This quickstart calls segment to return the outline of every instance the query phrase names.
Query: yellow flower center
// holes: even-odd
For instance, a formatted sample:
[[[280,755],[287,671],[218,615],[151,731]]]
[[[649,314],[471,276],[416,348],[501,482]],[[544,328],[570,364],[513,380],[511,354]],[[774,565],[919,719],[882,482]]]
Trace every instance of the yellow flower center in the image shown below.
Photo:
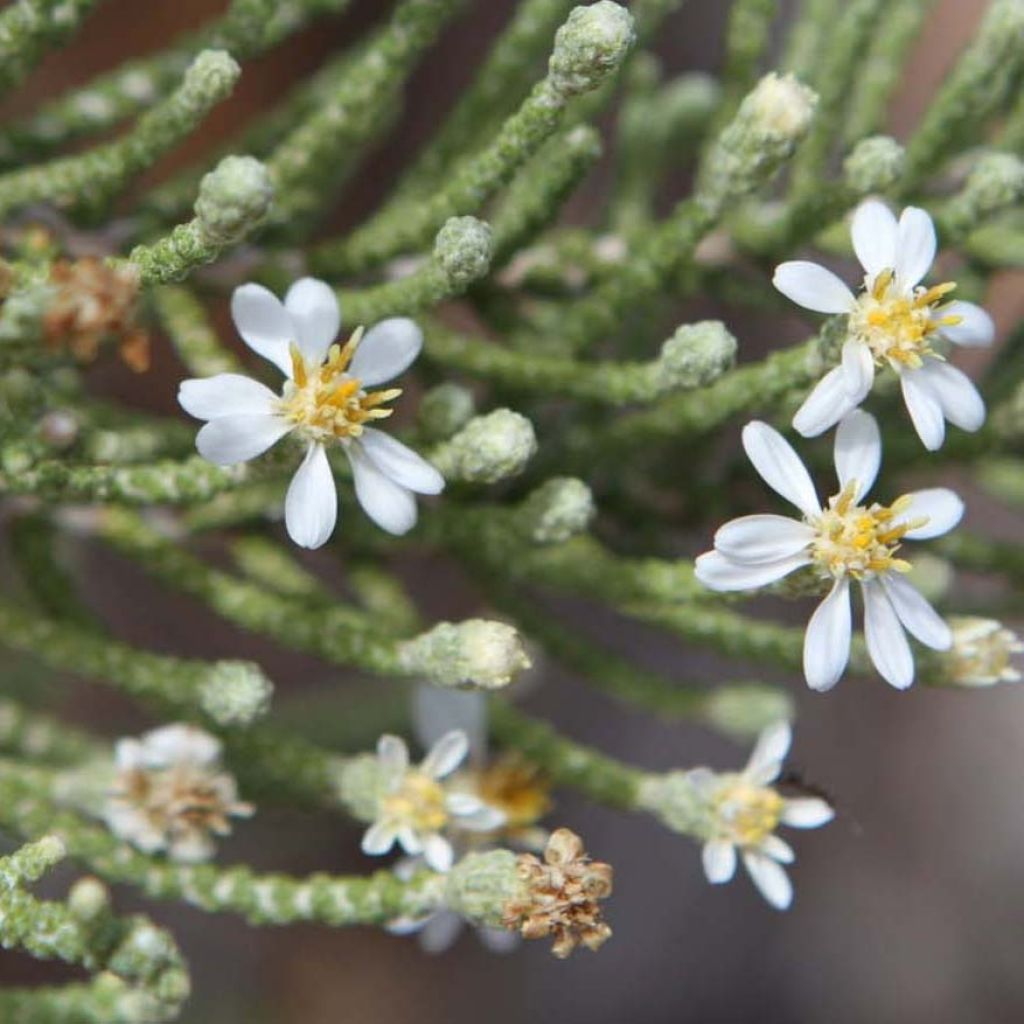
[[[829,507],[819,515],[807,520],[819,533],[811,545],[814,561],[825,574],[834,577],[849,575],[859,580],[890,571],[908,572],[911,564],[895,556],[903,537],[908,531],[925,525],[927,517],[894,521],[910,507],[910,496],[899,497],[891,506],[878,505],[864,506],[854,504],[856,481],[849,481],[839,494],[829,499]]]
[[[412,827],[415,831],[426,833],[437,832],[447,824],[448,820],[444,790],[438,782],[421,772],[411,771],[406,773],[399,789],[383,798],[383,818]]]
[[[475,789],[480,798],[489,805],[502,811],[506,817],[506,827],[513,829],[525,828],[535,823],[551,809],[550,784],[534,765],[513,755],[500,758],[480,773],[476,781]]]
[[[758,847],[778,827],[785,801],[774,788],[754,786],[741,775],[728,777],[714,796],[713,806],[719,829],[718,838],[725,839],[741,847]]]
[[[393,410],[382,406],[401,395],[401,389],[394,388],[371,392],[365,392],[359,379],[350,375],[347,370],[362,336],[362,328],[358,328],[344,346],[332,345],[323,364],[318,367],[309,367],[296,344],[292,344],[290,351],[293,369],[292,380],[286,382],[279,406],[281,413],[309,439],[321,442],[333,438],[345,439],[359,437],[366,423],[391,416]]]
[[[959,324],[962,318],[954,315],[934,316],[942,299],[957,286],[952,282],[940,284],[930,288],[919,287],[910,295],[894,289],[894,271],[886,270],[877,275],[871,289],[860,296],[849,320],[850,334],[868,344],[877,363],[887,361],[896,368],[897,364],[911,368],[921,367],[924,356],[937,356],[930,345],[938,328]]]

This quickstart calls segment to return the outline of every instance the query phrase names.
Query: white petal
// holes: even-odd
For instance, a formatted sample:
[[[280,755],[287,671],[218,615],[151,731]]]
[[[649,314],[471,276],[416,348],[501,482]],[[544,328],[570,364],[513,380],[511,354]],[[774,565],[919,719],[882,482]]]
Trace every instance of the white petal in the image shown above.
[[[426,837],[423,842],[423,856],[427,865],[437,872],[444,873],[450,870],[454,861],[454,854],[451,844],[439,834],[433,834]]]
[[[377,744],[377,756],[388,775],[392,777],[397,777],[402,775],[406,772],[409,762],[408,748],[402,738],[389,734],[385,734],[380,737]]]
[[[206,378],[185,380],[180,383],[178,394],[178,402],[186,412],[199,419],[210,420],[230,415],[270,414],[278,397],[266,386],[241,374],[225,373]]]
[[[781,864],[789,864],[794,862],[795,854],[789,844],[779,837],[774,835],[768,835],[762,841],[758,851]]]
[[[803,651],[803,666],[805,677],[810,687],[818,692],[830,689],[838,682],[846,668],[849,658],[851,635],[851,610],[848,579],[836,580],[830,593],[817,607],[808,624],[805,635]]]
[[[945,435],[945,422],[941,405],[932,391],[920,377],[920,371],[908,370],[901,374],[901,387],[904,400],[914,426],[922,442],[928,450],[935,451],[941,448]]]
[[[780,515],[761,514],[741,517],[725,524],[715,533],[714,547],[731,561],[747,564],[779,561],[803,551],[815,537],[815,530],[806,523]]]
[[[909,493],[911,503],[901,515],[901,521],[927,516],[928,521],[925,525],[909,531],[905,534],[906,539],[923,540],[940,536],[952,530],[960,521],[964,513],[965,506],[961,498],[949,488],[929,488]]]
[[[311,444],[303,461],[294,475],[287,491],[285,503],[285,521],[289,537],[300,547],[314,549],[323,545],[334,531],[337,518],[337,493],[330,465],[323,444]]]
[[[457,821],[459,827],[470,831],[485,832],[491,832],[503,826],[507,822],[507,817],[502,811],[488,805],[484,805],[479,809],[470,815],[459,815]]]
[[[396,829],[396,839],[398,843],[407,854],[411,856],[416,857],[423,853],[423,842],[411,825],[404,825]]]
[[[446,795],[445,800],[445,807],[450,814],[458,816],[471,815],[477,812],[486,805],[478,796],[464,792],[453,792]]]
[[[442,910],[432,915],[420,931],[419,944],[423,951],[429,954],[439,954],[449,949],[458,938],[463,928],[463,920],[461,916],[451,911]]]
[[[880,271],[894,268],[895,264],[898,231],[896,218],[887,205],[876,199],[867,199],[859,205],[854,215],[851,226],[851,238],[856,256],[869,277],[873,279]]]
[[[249,283],[236,288],[231,298],[231,313],[236,328],[247,345],[259,355],[273,363],[287,376],[291,377],[292,369],[289,345],[294,340],[292,322],[284,306],[273,293],[261,285]]]
[[[831,821],[834,817],[835,813],[831,806],[824,800],[816,797],[801,797],[786,800],[779,820],[786,826],[797,828],[817,828]]]
[[[365,428],[358,442],[367,456],[380,471],[402,487],[420,494],[438,494],[444,489],[445,480],[437,469],[407,446],[382,431],[371,428]]]
[[[376,822],[368,828],[363,837],[361,844],[362,851],[368,855],[382,855],[387,853],[393,846],[396,836],[394,827],[390,823],[382,822]]]
[[[791,883],[785,871],[776,861],[759,853],[751,851],[744,854],[744,864],[753,882],[767,902],[777,909],[784,910],[791,905],[793,893]]]
[[[844,487],[851,481],[856,481],[855,502],[859,503],[862,497],[869,491],[877,476],[881,461],[881,439],[877,422],[873,416],[860,410],[854,410],[842,419],[836,433],[834,448],[834,460],[840,487]]]
[[[846,378],[842,366],[837,366],[824,375],[805,400],[794,416],[792,423],[793,428],[804,437],[815,437],[832,427],[845,415],[862,401],[866,394],[858,396],[849,394],[846,389]]]
[[[895,267],[897,284],[902,288],[908,290],[916,286],[926,275],[934,262],[937,245],[935,229],[931,217],[922,208],[908,207],[902,211],[899,221]]]
[[[306,276],[293,283],[286,294],[284,305],[291,319],[296,342],[308,364],[318,366],[322,363],[332,342],[337,338],[341,322],[341,314],[337,299],[332,288],[325,282]]]
[[[869,580],[862,584],[865,608],[865,636],[870,657],[877,670],[887,682],[899,689],[905,689],[912,684],[914,677],[914,663],[910,647],[895,611],[880,583],[876,580]]]
[[[379,322],[366,333],[358,347],[350,365],[350,373],[361,380],[364,386],[373,386],[394,378],[410,366],[422,349],[423,337],[422,331],[416,323],[409,318],[397,317]]]
[[[455,770],[464,760],[468,752],[469,747],[467,735],[462,730],[451,730],[440,738],[430,750],[421,765],[421,769],[425,774],[434,779],[440,779],[445,777]]]
[[[844,386],[849,397],[862,397],[872,389],[874,378],[874,360],[869,346],[858,340],[850,338],[844,344],[842,350],[842,365]]]
[[[416,737],[423,748],[428,749],[443,735],[454,727],[463,730],[468,737],[471,757],[479,761],[487,755],[487,697],[482,691],[462,691],[425,684],[416,686],[412,701],[412,716]]]
[[[990,315],[981,307],[973,303],[956,300],[942,307],[940,311],[940,317],[956,316],[961,318],[961,323],[951,326],[943,326],[939,328],[941,334],[955,344],[967,347],[985,347],[991,345],[995,336],[995,325]]]
[[[730,591],[756,589],[773,583],[810,562],[810,555],[803,553],[776,561],[764,563],[736,563],[716,551],[710,551],[696,558],[694,571],[697,579],[708,588],[717,591]]]
[[[970,432],[976,432],[983,424],[987,415],[984,402],[973,382],[962,371],[946,362],[929,358],[920,369],[914,371],[916,382],[924,381],[927,389],[937,401],[945,418],[955,425]]]
[[[949,627],[928,602],[904,576],[897,574],[890,574],[882,578],[882,584],[898,617],[906,630],[924,645],[936,650],[948,650],[952,645],[952,635]]]
[[[260,455],[291,430],[291,425],[286,421],[273,415],[263,414],[256,415],[248,414],[220,417],[207,423],[199,431],[196,438],[196,446],[199,454],[209,461],[219,465],[231,465],[247,461]]]
[[[774,272],[773,285],[788,298],[806,309],[827,314],[848,313],[855,302],[854,295],[847,285],[831,271],[815,263],[806,261],[790,261],[779,265]]]
[[[792,734],[789,722],[781,721],[769,726],[762,731],[749,758],[743,774],[749,779],[756,779],[758,785],[766,785],[777,778],[784,760],[791,746]]]
[[[712,840],[704,844],[702,851],[702,859],[704,871],[708,881],[713,884],[721,884],[729,881],[734,876],[737,860],[735,848],[732,843],[725,840]]]
[[[356,445],[350,445],[346,450],[352,467],[356,496],[365,513],[381,528],[395,535],[406,534],[417,522],[417,512],[415,499],[410,491],[396,483],[382,473]]]
[[[778,431],[761,421],[752,421],[743,428],[742,436],[743,446],[751,462],[756,470],[770,487],[797,507],[807,516],[817,515],[821,510],[813,484],[804,465],[794,450]]]

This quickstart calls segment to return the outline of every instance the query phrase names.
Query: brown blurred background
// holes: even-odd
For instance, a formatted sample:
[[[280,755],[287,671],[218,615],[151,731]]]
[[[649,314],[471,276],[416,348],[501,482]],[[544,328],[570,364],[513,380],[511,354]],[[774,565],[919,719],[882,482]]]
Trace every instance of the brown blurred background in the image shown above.
[[[535,1022],[570,1024],[989,1024],[1024,1020],[1024,690],[892,693],[880,680],[849,681],[825,698],[790,680],[799,711],[794,760],[810,780],[827,788],[840,810],[836,823],[819,832],[797,835],[796,906],[786,915],[769,910],[745,879],[714,890],[703,881],[697,846],[639,815],[627,817],[561,794],[555,817],[583,834],[592,853],[616,865],[616,894],[609,909],[616,936],[602,952],[556,963],[539,943],[502,958],[484,952],[470,933],[440,959],[421,955],[414,942],[366,930],[335,931],[311,926],[256,930],[181,907],[156,905],[146,908],[175,932],[193,968],[195,995],[182,1019],[193,1024],[449,1024]],[[75,553],[97,608],[126,640],[181,654],[258,657],[277,683],[280,712],[295,721],[357,712],[359,695],[374,696],[382,685],[280,651],[221,625],[191,602],[173,599],[129,566],[87,549]],[[379,199],[402,164],[441,118],[510,11],[511,0],[474,0],[415,76],[398,130],[375,153],[339,209],[337,224],[350,223]],[[550,669],[528,706],[562,724],[572,736],[654,769],[706,762],[721,769],[742,764],[746,751],[695,729],[668,727],[597,698],[579,682]],[[82,81],[127,55],[149,52],[223,9],[215,0],[107,1],[72,48],[46,62],[22,94],[34,100]],[[387,4],[356,0],[347,16],[318,26],[246,67],[237,97],[214,113],[201,137],[181,148],[164,170],[193,157],[382,15]],[[244,859],[265,869],[363,871],[376,866],[358,854],[358,829],[340,820],[267,808],[225,845],[222,860]],[[920,37],[890,124],[899,137],[912,125],[986,5],[980,0],[940,0]],[[725,2],[691,0],[660,32],[659,49],[672,72],[717,66]],[[608,622],[589,609],[580,628],[615,630],[619,647],[682,678],[712,678],[725,667],[652,631]],[[105,691],[78,685],[61,709],[112,736],[141,727],[143,719]],[[453,571],[430,563],[414,573],[437,615],[465,613],[473,607],[471,594]],[[64,975],[5,952],[0,960],[3,983],[34,983]],[[1020,535],[1020,525],[980,498],[971,502],[970,527]],[[1001,327],[1022,315],[1019,282],[1002,282],[991,299]],[[150,377],[144,402],[170,411],[176,380]],[[592,184],[576,209],[601,201]],[[130,893],[120,893],[120,907],[141,906]]]

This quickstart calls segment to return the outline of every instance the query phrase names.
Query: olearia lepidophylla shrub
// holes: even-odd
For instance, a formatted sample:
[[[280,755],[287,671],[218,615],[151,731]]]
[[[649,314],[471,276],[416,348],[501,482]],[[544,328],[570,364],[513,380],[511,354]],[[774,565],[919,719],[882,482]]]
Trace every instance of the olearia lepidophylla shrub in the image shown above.
[[[930,688],[1016,682],[1017,635],[996,617],[1000,595],[1024,581],[1024,551],[971,525],[972,494],[1024,505],[1024,331],[985,312],[989,281],[1024,262],[1024,0],[994,0],[917,123],[902,139],[884,135],[927,0],[803,4],[782,23],[764,0],[732,2],[719,75],[670,68],[654,52],[665,26],[686,26],[681,0],[519,1],[461,94],[379,203],[338,234],[329,216],[400,116],[409,79],[466,5],[455,0],[394,0],[369,30],[182,172],[138,180],[226,100],[257,57],[308,27],[343,15],[347,0],[233,0],[216,20],[142,58],[125,52],[122,64],[0,126],[0,479],[8,565],[0,595],[0,640],[17,666],[0,708],[0,824],[25,845],[0,863],[0,935],[4,945],[86,966],[88,982],[0,994],[3,1020],[175,1021],[189,994],[188,970],[171,937],[144,917],[115,917],[105,883],[127,884],[149,898],[239,915],[254,926],[374,925],[441,951],[468,925],[495,951],[543,938],[558,956],[606,947],[614,867],[586,848],[558,804],[565,788],[625,811],[645,811],[681,837],[680,868],[724,884],[742,867],[773,908],[791,905],[792,830],[827,826],[836,810],[785,772],[798,693],[890,683],[914,702]],[[224,622],[339,669],[336,742],[274,714],[302,681],[269,676],[253,660],[209,660],[125,643],[103,618],[78,556],[111,552]],[[678,767],[658,773],[575,741],[576,721],[553,726],[522,709],[558,663],[624,707],[679,723]],[[217,851],[275,802],[349,816],[367,873],[263,874]],[[99,0],[21,0],[0,10],[0,89],[15,92],[46,53],[63,45]],[[736,682],[694,680],[682,649],[673,667],[655,672],[563,617],[568,604],[644,624],[736,662]],[[56,721],[24,685],[25,672],[90,679],[127,695],[153,718],[141,735],[125,738]],[[410,563],[456,565],[475,593],[463,619],[438,614],[435,587],[408,589]],[[704,728],[753,746],[744,768],[691,766],[686,730]],[[87,873],[62,901],[39,901],[26,887],[65,856]],[[122,360],[136,401],[116,401],[96,386],[92,366]],[[604,192],[567,219],[563,209],[599,161]],[[346,672],[376,677],[378,696],[345,702]],[[992,577],[967,607],[957,573]],[[786,601],[807,610],[807,629],[793,626]],[[149,412],[177,395],[178,414]],[[695,299],[713,318],[688,318]]]

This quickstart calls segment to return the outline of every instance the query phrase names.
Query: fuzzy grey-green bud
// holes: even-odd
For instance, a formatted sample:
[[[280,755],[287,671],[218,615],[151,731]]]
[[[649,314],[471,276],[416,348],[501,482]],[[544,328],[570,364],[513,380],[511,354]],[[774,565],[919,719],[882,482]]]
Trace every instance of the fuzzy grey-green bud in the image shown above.
[[[987,154],[981,158],[968,177],[961,199],[976,219],[984,218],[1018,202],[1024,195],[1024,163],[1017,155],[996,152]]]
[[[905,165],[905,150],[896,140],[888,136],[880,135],[864,139],[857,144],[843,162],[844,182],[859,195],[867,195],[874,192],[883,192],[891,188],[901,178]]]
[[[470,389],[453,382],[445,382],[432,388],[424,394],[419,406],[418,415],[419,424],[424,432],[433,439],[441,439],[450,437],[469,422],[475,412],[475,399]]]
[[[601,0],[596,4],[575,7],[556,34],[553,53],[549,61],[549,83],[556,94],[564,99],[593,89],[611,72],[620,65],[636,39],[632,15],[624,8],[611,0]]]
[[[227,156],[202,179],[194,211],[200,225],[212,242],[225,245],[240,239],[265,218],[270,209],[274,192],[270,176],[265,165],[252,156]]]
[[[520,635],[514,627],[498,621],[479,619],[471,619],[456,623],[441,622],[425,633],[401,645],[399,655],[403,667],[411,674],[423,674],[436,685],[455,687],[476,687],[488,690],[503,688],[517,674],[531,665]]]
[[[274,686],[257,663],[241,661],[220,661],[214,666],[201,683],[199,689],[199,699],[202,710],[221,726],[246,726],[267,713]]]
[[[734,365],[738,346],[737,341],[721,321],[704,321],[680,326],[671,338],[664,343],[657,365],[657,384],[665,390],[680,387],[700,387],[711,383]]]
[[[111,906],[110,892],[105,884],[95,877],[85,877],[75,882],[68,895],[67,904],[69,912],[81,922],[86,923],[94,921],[110,912]]]
[[[530,421],[520,414],[508,409],[498,409],[488,414],[476,417],[448,441],[431,453],[431,460],[448,480],[490,484],[519,474],[537,449],[536,433]]]
[[[472,216],[450,217],[437,234],[434,247],[434,255],[451,283],[457,290],[462,290],[486,275],[489,269],[493,250],[492,230],[489,224]]]
[[[483,852],[469,853],[456,863],[447,876],[444,898],[445,906],[480,925],[500,926],[504,907],[520,895],[523,887],[517,872],[516,856],[509,850],[501,849]]]
[[[737,739],[745,739],[756,736],[767,727],[777,722],[792,719],[794,711],[793,700],[784,690],[759,684],[722,686],[709,693],[705,707],[705,719],[713,726]]]
[[[580,479],[569,477],[559,477],[548,480],[530,494],[524,503],[520,513],[520,520],[527,535],[535,544],[551,544],[564,542],[586,530],[595,513],[595,508],[591,489]]]
[[[227,51],[210,49],[199,52],[185,73],[184,83],[186,89],[199,95],[206,96],[213,94],[226,95],[231,89],[241,74],[241,67]]]

